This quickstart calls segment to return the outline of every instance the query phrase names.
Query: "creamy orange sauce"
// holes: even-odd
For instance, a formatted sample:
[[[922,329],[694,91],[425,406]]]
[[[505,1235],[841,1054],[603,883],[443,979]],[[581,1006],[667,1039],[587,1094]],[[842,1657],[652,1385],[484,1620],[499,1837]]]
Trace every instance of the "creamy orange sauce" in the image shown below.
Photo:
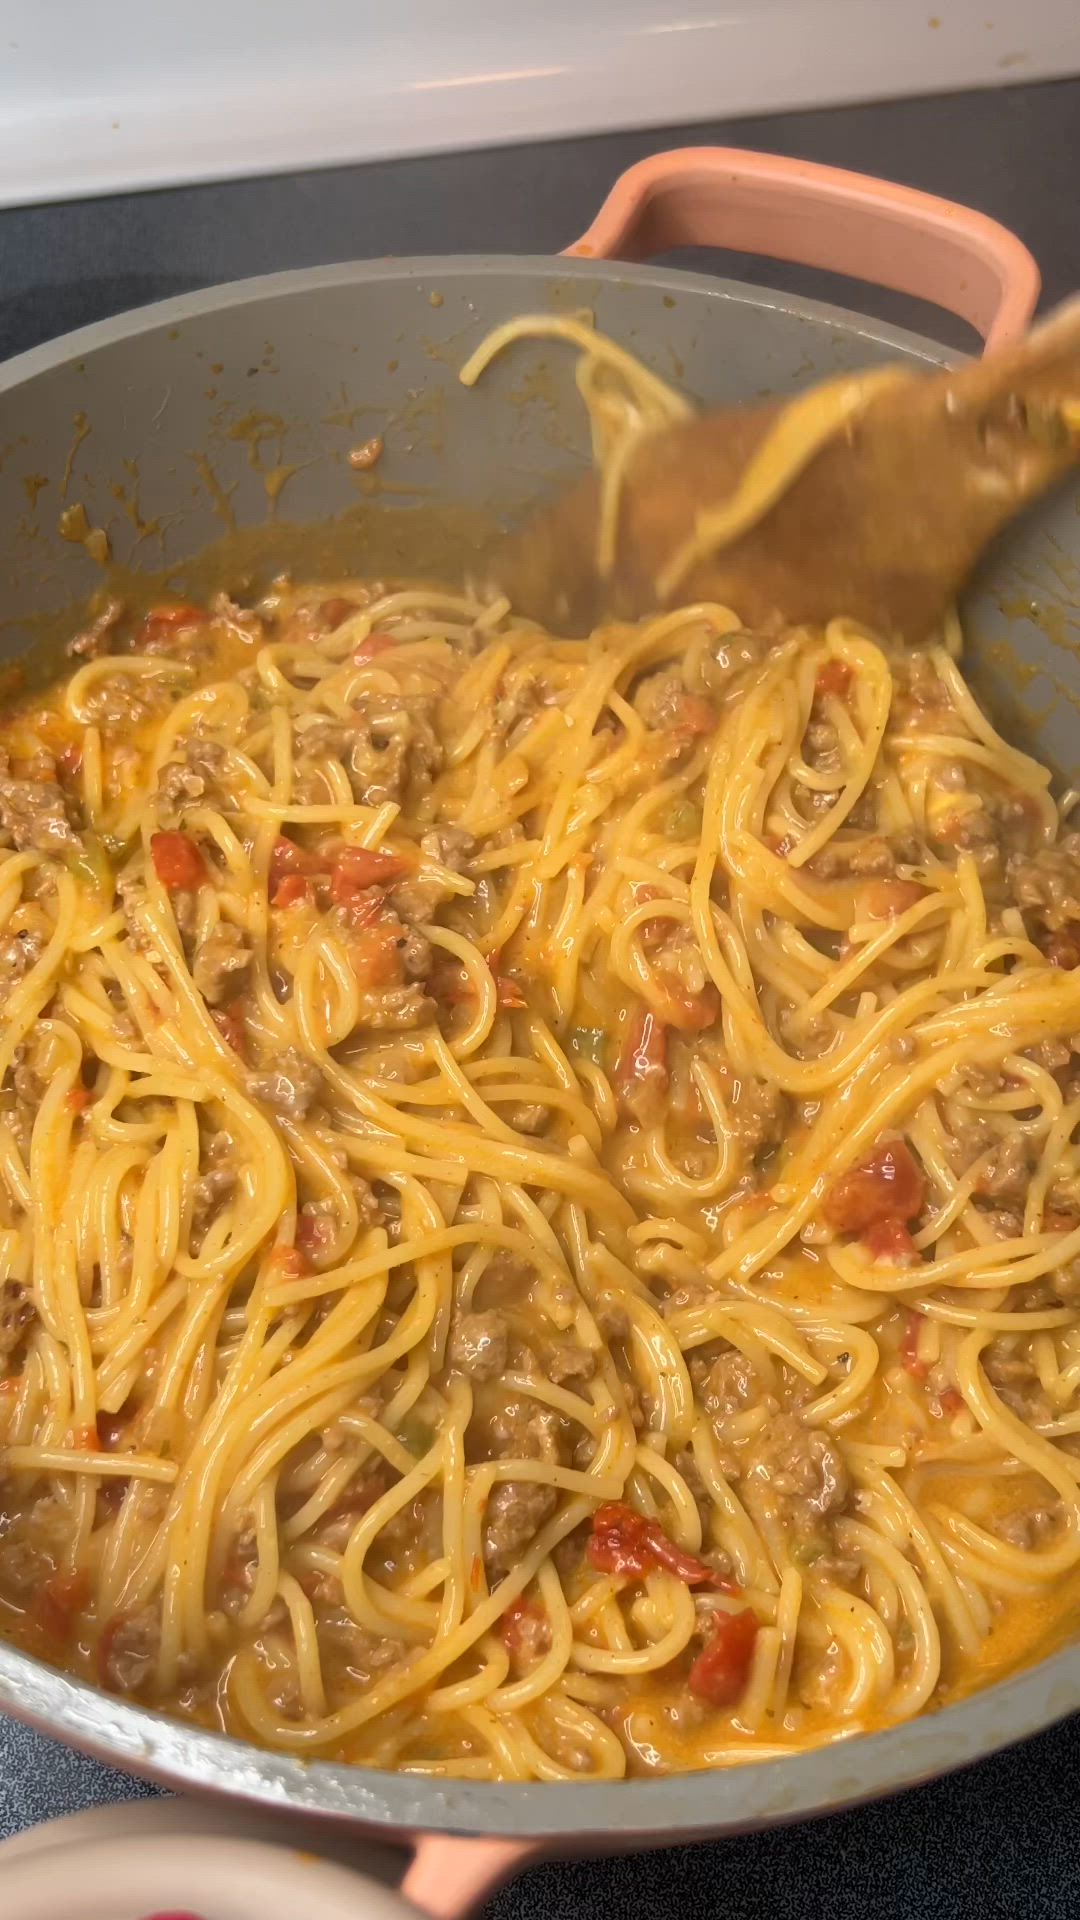
[[[0,722],[0,884],[1,1048],[39,963],[53,966],[37,1011],[13,1037],[0,1102],[0,1242],[18,1323],[0,1369],[0,1632],[98,1685],[287,1750],[473,1778],[598,1777],[760,1758],[931,1710],[1032,1660],[1071,1634],[1078,1598],[1072,1490],[1074,1142],[1053,1132],[1068,1100],[1080,978],[1046,947],[1071,940],[1055,806],[1038,774],[971,716],[944,649],[911,661],[839,622],[825,634],[746,635],[722,608],[564,643],[478,601],[335,580],[238,603],[125,611],[54,688],[11,704]],[[1009,1215],[1039,1189],[1038,1219]],[[68,946],[46,963],[63,912]]]

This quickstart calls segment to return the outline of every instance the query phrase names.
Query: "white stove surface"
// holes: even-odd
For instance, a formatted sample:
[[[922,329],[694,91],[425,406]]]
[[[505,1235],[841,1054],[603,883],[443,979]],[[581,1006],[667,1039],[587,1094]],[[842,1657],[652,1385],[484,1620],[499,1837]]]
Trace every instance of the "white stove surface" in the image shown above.
[[[446,150],[1042,78],[1080,72],[1080,0],[453,0],[188,0],[175,9],[122,0],[0,0],[0,205]]]

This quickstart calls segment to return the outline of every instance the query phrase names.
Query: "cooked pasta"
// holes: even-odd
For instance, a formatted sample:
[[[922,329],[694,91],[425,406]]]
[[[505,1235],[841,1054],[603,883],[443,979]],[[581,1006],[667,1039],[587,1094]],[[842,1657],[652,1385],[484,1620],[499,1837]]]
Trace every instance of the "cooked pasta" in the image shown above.
[[[70,676],[0,715],[0,1629],[111,1690],[294,1753],[467,1779],[556,1780],[760,1760],[905,1719],[1013,1666],[1069,1627],[1080,1549],[1080,850],[1042,768],[1000,739],[964,684],[958,628],[910,653],[837,618],[824,630],[744,631],[735,610],[699,604],[575,640],[553,639],[494,597],[421,586],[279,580],[253,601],[101,608],[75,638]],[[558,323],[577,345],[605,477],[609,552],[627,450],[681,402],[579,323]]]

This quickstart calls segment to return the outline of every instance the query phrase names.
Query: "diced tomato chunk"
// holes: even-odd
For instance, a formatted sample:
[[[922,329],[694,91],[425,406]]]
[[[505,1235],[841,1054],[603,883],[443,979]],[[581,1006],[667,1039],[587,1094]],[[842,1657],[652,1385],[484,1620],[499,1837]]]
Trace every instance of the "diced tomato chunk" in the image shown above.
[[[65,1098],[65,1105],[70,1112],[77,1114],[83,1112],[90,1103],[92,1097],[88,1089],[84,1086],[77,1084],[71,1088]]]
[[[650,1115],[668,1089],[667,1028],[650,1008],[642,1007],[635,1020],[614,1071],[615,1087],[623,1110],[631,1118],[640,1120]]]
[[[860,1235],[860,1243],[867,1249],[873,1261],[898,1266],[915,1264],[920,1258],[919,1251],[905,1222],[897,1217],[871,1223]]]
[[[325,876],[330,870],[329,861],[324,857],[301,847],[294,841],[283,835],[279,835],[272,846],[269,867],[268,888],[271,905],[288,904],[280,898],[280,889],[285,881],[296,876]]]
[[[271,904],[277,907],[287,907],[301,902],[308,903],[313,902],[314,897],[310,881],[301,873],[288,873],[277,883],[271,896]]]
[[[816,677],[816,690],[819,695],[834,695],[842,698],[847,692],[853,677],[853,671],[849,664],[837,656],[831,656],[822,663]]]
[[[718,1708],[732,1705],[744,1690],[752,1661],[759,1625],[757,1618],[749,1608],[736,1613],[718,1613],[714,1614],[710,1639],[691,1665],[688,1682],[690,1690],[695,1696]]]
[[[717,725],[717,714],[710,702],[702,696],[684,692],[676,702],[669,730],[693,736],[704,736],[714,732]]]
[[[71,1574],[54,1573],[38,1588],[33,1605],[33,1615],[39,1627],[55,1641],[64,1642],[70,1639],[75,1615],[87,1605],[90,1597],[90,1580],[85,1570],[79,1570]]]
[[[165,626],[177,626],[188,625],[202,621],[207,617],[203,609],[192,603],[181,602],[168,605],[160,605],[150,609],[144,617],[144,622],[155,622]]]
[[[504,1613],[499,1623],[499,1630],[505,1646],[510,1653],[519,1658],[544,1651],[550,1643],[551,1630],[549,1618],[542,1606],[521,1596]]]
[[[379,850],[354,847],[345,847],[336,856],[331,872],[330,887],[331,898],[337,904],[348,904],[357,893],[376,885],[385,885],[407,873],[411,864],[401,856]]]
[[[624,1502],[609,1502],[598,1507],[593,1515],[592,1532],[585,1550],[590,1563],[598,1572],[639,1576],[660,1569],[670,1572],[690,1585],[709,1583],[721,1586],[725,1584],[709,1565],[671,1541],[657,1521],[645,1519]]]
[[[358,665],[364,665],[378,655],[395,647],[397,643],[393,636],[386,633],[375,631],[357,646],[353,654],[353,662]]]
[[[270,1261],[277,1275],[283,1279],[296,1279],[303,1276],[307,1269],[302,1253],[294,1246],[279,1244],[272,1251]]]
[[[699,994],[686,993],[676,994],[665,985],[664,992],[666,1023],[680,1031],[701,1031],[715,1024],[720,1011],[720,995],[713,982],[708,982]]]
[[[151,836],[151,854],[156,876],[169,891],[196,889],[207,878],[207,868],[200,849],[190,835],[177,831],[158,831]]]
[[[171,605],[162,605],[150,609],[141,621],[135,640],[135,651],[165,651],[174,635],[183,628],[204,623],[208,617],[204,610],[190,603],[178,603]]]
[[[220,1033],[232,1050],[243,1057],[247,1036],[246,1025],[242,1000],[237,999],[222,1008],[211,1009],[211,1016]]]
[[[476,993],[471,977],[464,967],[444,956],[437,960],[426,983],[426,990],[440,1005],[451,1006],[463,1005],[476,999]]]
[[[371,989],[399,984],[403,976],[403,962],[398,943],[402,932],[401,925],[395,916],[381,913],[381,895],[372,900],[358,893],[350,904],[349,910],[353,925],[353,932],[348,948],[350,964],[360,986]]]
[[[963,1395],[956,1389],[952,1387],[947,1387],[936,1397],[936,1407],[940,1417],[951,1418],[961,1411],[966,1404]],[[932,1412],[934,1407],[932,1402]]]
[[[335,596],[319,604],[316,610],[316,616],[327,629],[332,631],[342,624],[344,620],[357,611],[355,603],[342,596]]]
[[[392,935],[395,944],[401,932],[401,923],[389,911],[385,895],[378,887],[356,892],[347,902],[341,904],[339,911],[352,929],[365,929],[376,923],[382,922],[383,936]]]
[[[880,919],[895,918],[926,897],[928,889],[914,881],[893,878],[874,881],[866,886],[862,894],[864,909],[869,918]]]
[[[294,841],[280,834],[275,840],[271,851],[269,873],[271,887],[275,886],[285,876],[293,873],[310,871],[311,856]]]
[[[899,1137],[880,1142],[864,1162],[834,1180],[827,1191],[822,1211],[825,1223],[836,1232],[860,1233],[887,1220],[906,1222],[917,1216],[923,1204],[925,1188],[924,1178],[905,1141]]]

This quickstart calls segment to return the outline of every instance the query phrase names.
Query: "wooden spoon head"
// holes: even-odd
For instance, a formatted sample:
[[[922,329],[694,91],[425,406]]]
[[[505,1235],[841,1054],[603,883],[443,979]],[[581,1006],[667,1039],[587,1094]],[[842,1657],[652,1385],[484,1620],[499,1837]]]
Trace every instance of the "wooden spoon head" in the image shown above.
[[[937,628],[990,538],[1080,458],[1080,302],[1075,300],[1009,353],[932,375],[905,374],[896,384],[876,389],[864,408],[818,450],[758,522],[685,573],[671,597],[680,602],[717,599],[731,606],[748,626],[781,621],[818,624],[841,614],[915,643]],[[751,408],[719,410],[660,431],[643,443],[629,464],[621,496],[615,566],[605,581],[596,572],[599,485],[592,475],[532,520],[496,559],[496,576],[517,605],[559,631],[585,632],[605,614],[634,618],[660,605],[657,582],[692,532],[703,508],[731,499],[751,460],[773,434],[786,403],[775,401]]]

